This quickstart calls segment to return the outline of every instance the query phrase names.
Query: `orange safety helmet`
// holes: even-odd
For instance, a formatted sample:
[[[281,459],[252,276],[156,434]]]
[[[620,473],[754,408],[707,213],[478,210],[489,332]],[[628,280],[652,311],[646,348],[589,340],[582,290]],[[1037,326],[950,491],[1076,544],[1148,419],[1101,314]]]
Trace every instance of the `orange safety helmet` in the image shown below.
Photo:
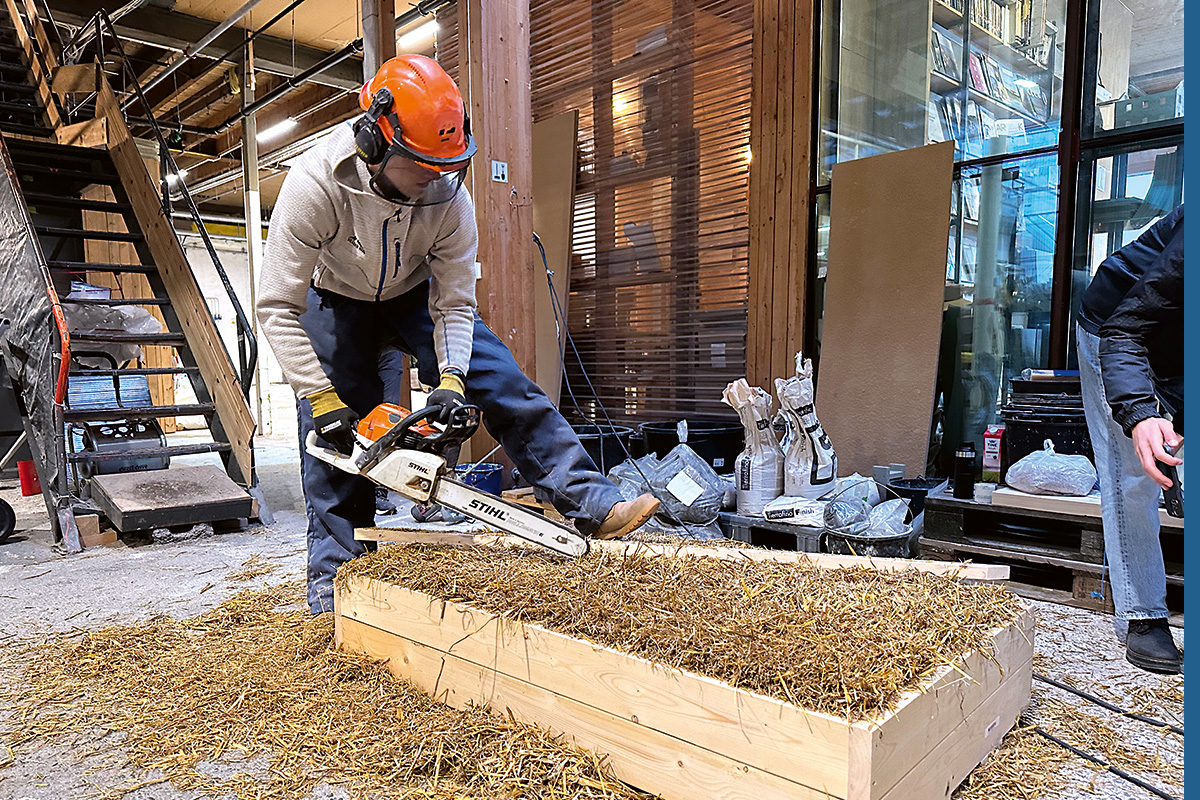
[[[356,151],[369,164],[378,164],[397,154],[442,172],[463,171],[476,151],[476,143],[470,132],[470,122],[460,93],[455,83],[435,60],[420,55],[401,55],[386,61],[360,91],[359,103],[365,114],[354,126]]]

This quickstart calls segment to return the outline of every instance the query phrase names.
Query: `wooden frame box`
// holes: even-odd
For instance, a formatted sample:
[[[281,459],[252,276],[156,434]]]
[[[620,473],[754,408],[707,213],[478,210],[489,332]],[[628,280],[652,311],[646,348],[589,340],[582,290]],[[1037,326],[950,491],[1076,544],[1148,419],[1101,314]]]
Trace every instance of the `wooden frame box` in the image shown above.
[[[939,670],[918,690],[904,695],[895,709],[878,719],[854,722],[819,713],[533,625],[373,579],[353,577],[337,587],[335,626],[338,646],[386,661],[390,670],[457,709],[478,703],[564,735],[576,744],[604,756],[619,779],[669,800],[764,800],[795,798],[859,800],[927,800],[947,797],[998,743],[1031,699],[1033,616],[1026,611],[1015,623],[993,632],[994,655],[971,652]]]

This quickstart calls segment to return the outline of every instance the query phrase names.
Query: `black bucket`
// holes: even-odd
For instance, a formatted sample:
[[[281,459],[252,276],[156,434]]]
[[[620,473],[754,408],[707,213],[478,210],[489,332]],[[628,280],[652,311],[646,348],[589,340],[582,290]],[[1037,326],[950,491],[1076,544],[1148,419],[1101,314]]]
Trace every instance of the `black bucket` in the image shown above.
[[[733,473],[735,460],[744,447],[744,433],[741,424],[719,420],[687,419],[688,431],[686,443],[718,473]],[[644,437],[646,453],[654,452],[659,458],[663,458],[680,443],[677,434],[677,421],[642,423],[639,427]]]
[[[1083,455],[1095,464],[1090,437],[1085,420],[1080,417],[1069,421],[1041,419],[1015,419],[1005,415],[1006,430],[1005,435],[1009,464],[1014,464],[1022,458],[1034,452],[1042,450],[1046,439],[1050,439],[1054,444],[1055,452],[1064,455]]]
[[[888,488],[904,499],[909,500],[909,513],[905,522],[910,522],[922,512],[925,499],[929,492],[944,482],[944,479],[923,478],[902,479],[887,483]]]
[[[822,535],[824,552],[841,555],[850,555],[870,557],[908,558],[910,553],[908,533],[885,537],[877,536],[863,536],[826,530]]]
[[[586,424],[571,425],[585,449],[602,474],[607,474],[611,469],[625,460],[633,430],[629,427]]]

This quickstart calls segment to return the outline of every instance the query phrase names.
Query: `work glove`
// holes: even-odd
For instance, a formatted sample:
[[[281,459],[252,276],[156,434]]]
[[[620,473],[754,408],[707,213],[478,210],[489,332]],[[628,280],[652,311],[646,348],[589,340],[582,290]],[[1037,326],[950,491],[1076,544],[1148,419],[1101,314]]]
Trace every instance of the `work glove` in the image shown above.
[[[427,408],[439,407],[440,411],[434,420],[443,424],[448,424],[452,412],[457,408],[467,405],[464,395],[465,389],[462,377],[449,371],[442,374],[439,385],[428,397]]]
[[[359,420],[358,415],[341,401],[334,389],[331,387],[311,395],[307,398],[312,408],[314,427],[319,437],[343,455],[352,455],[355,443],[354,431]]]

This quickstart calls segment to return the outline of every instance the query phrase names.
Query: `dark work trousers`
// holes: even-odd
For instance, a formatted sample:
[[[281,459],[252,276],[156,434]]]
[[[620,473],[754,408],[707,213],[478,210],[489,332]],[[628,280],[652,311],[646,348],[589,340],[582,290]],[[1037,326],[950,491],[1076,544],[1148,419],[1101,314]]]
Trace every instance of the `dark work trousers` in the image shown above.
[[[501,445],[526,480],[585,533],[593,533],[615,503],[622,499],[617,489],[596,468],[571,427],[537,385],[522,373],[506,345],[476,316],[472,355],[466,381],[466,400],[480,407],[486,429]],[[362,417],[386,399],[377,343],[390,339],[416,359],[421,382],[434,387],[439,382],[438,365],[433,343],[433,324],[428,308],[429,284],[425,283],[397,298],[380,302],[359,301],[310,288],[307,309],[300,319],[323,368],[341,400]],[[313,614],[333,609],[333,580],[338,566],[368,550],[367,543],[354,540],[354,528],[372,526],[375,510],[373,482],[348,474],[309,455],[303,445],[313,425],[310,403],[298,402],[302,478],[308,515],[308,601]]]

